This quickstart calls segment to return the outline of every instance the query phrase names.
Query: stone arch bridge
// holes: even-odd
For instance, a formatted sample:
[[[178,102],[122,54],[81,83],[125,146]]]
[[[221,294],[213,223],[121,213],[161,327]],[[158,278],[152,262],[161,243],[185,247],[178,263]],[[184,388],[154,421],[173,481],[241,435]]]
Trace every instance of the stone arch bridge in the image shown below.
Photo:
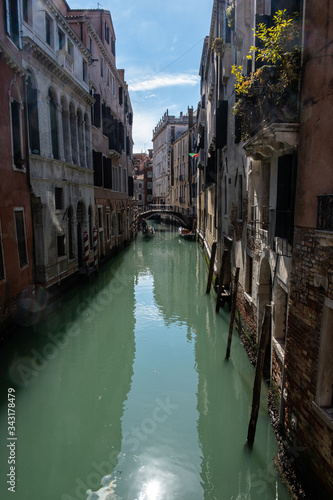
[[[171,216],[179,222],[182,226],[192,230],[194,216],[182,214],[183,213],[178,212],[176,208],[179,208],[171,205],[150,205],[138,213],[138,221],[141,222],[143,218],[148,219],[154,216],[155,214],[160,215],[167,215]]]

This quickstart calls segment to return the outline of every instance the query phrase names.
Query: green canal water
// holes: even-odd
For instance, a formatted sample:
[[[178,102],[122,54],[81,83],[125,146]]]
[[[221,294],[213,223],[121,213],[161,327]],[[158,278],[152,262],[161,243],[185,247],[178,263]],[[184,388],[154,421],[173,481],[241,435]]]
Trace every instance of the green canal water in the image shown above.
[[[56,304],[49,305],[43,292],[23,299],[18,329],[1,349],[1,404],[0,408],[1,442],[0,450],[1,484],[0,498],[22,500],[96,500],[100,499],[145,500],[284,500],[290,498],[275,470],[273,460],[278,450],[268,417],[265,399],[267,392],[264,386],[255,442],[251,452],[245,445],[250,411],[254,373],[236,333],[233,337],[230,360],[225,360],[229,313],[225,309],[215,314],[215,295],[205,295],[207,272],[203,251],[196,243],[180,240],[175,228],[160,226],[153,239],[144,241],[140,234],[135,242],[101,269],[97,277],[71,290]],[[10,426],[8,430],[8,389],[11,411]],[[11,478],[15,487],[15,494],[8,490]]]

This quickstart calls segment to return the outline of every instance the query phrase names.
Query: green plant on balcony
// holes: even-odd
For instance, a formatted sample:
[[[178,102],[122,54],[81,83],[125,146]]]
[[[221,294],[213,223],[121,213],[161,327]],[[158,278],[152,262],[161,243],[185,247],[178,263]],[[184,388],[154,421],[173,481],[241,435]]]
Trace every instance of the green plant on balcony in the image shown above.
[[[296,116],[298,90],[300,74],[300,25],[297,14],[292,17],[288,16],[286,10],[276,12],[273,18],[273,25],[269,27],[262,23],[258,25],[255,36],[259,41],[256,47],[251,47],[248,59],[254,58],[264,64],[249,76],[243,76],[243,67],[234,65],[231,70],[235,77],[236,104],[233,109],[234,113],[241,120],[243,140],[253,133],[263,121],[294,121]]]
[[[228,25],[230,29],[234,30],[235,26],[235,3],[233,0],[230,5],[227,8],[225,12],[226,17]]]
[[[223,38],[215,38],[213,42],[212,47],[215,53],[219,55],[223,52]]]

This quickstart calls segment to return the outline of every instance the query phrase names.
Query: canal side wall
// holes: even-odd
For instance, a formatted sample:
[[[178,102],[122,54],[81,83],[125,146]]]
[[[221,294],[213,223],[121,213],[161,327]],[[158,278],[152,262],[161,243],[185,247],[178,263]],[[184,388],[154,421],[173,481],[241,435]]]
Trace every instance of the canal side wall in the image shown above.
[[[285,425],[289,441],[296,443],[300,447],[296,462],[299,470],[314,481],[313,472],[333,496],[333,415],[327,411],[332,405],[333,393],[330,381],[332,376],[333,330],[333,283],[332,279],[333,259],[333,240],[329,233],[309,228],[296,227],[291,288],[290,308],[286,352],[287,363],[286,370],[286,388],[287,392]]]

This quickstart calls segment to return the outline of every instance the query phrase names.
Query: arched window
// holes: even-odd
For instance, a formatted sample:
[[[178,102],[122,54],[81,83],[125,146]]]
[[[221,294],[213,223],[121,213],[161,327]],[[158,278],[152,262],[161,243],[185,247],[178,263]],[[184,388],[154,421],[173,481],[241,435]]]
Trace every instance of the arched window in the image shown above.
[[[35,80],[31,72],[28,69],[27,90],[27,104],[28,116],[29,138],[29,142],[30,152],[33,154],[40,154],[40,137],[39,130],[38,107],[38,89],[37,91]]]
[[[112,233],[111,231],[112,236],[117,236],[117,217],[115,212],[113,212],[112,217],[111,225],[112,227]]]
[[[72,154],[72,161],[74,164],[78,164],[78,160],[77,139],[77,122],[74,105],[71,103],[69,108],[70,118],[70,134],[71,138]]]
[[[75,255],[74,254],[73,233],[73,211],[72,207],[69,207],[68,210],[68,243],[69,255],[69,259],[74,259]]]
[[[85,126],[85,139],[86,159],[86,166],[87,168],[91,168],[92,164],[92,155],[91,136],[91,132],[90,127],[89,118],[87,114],[86,113],[84,118]]]
[[[54,159],[59,159],[58,133],[57,116],[57,106],[54,92],[51,88],[49,91],[49,108],[50,118],[51,138],[52,154]]]
[[[79,145],[79,162],[81,166],[85,166],[85,157],[84,159],[85,153],[84,139],[83,128],[83,122],[82,113],[80,109],[78,109],[77,114],[78,137]]]
[[[93,231],[94,223],[93,210],[91,206],[90,205],[88,210],[89,226],[89,240],[90,250],[94,249],[93,248]]]
[[[71,152],[70,133],[69,114],[67,102],[63,96],[61,100],[62,110],[62,121],[63,137],[64,151],[65,161],[67,162],[71,162]]]
[[[121,235],[122,233],[122,226],[121,213],[118,213],[118,234]]]

